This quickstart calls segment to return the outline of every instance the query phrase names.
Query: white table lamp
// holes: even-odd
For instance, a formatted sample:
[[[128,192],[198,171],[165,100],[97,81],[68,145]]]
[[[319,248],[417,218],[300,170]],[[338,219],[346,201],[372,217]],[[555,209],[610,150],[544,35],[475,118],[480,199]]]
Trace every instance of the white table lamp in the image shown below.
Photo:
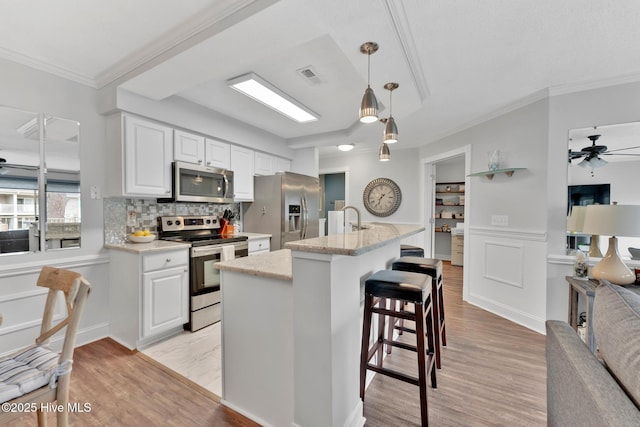
[[[640,237],[640,205],[619,205],[615,204],[609,205],[587,205],[583,228],[583,232],[593,234],[610,236],[608,250],[603,259],[590,270],[594,279],[604,279],[619,285],[627,285],[635,282],[636,276],[622,261],[619,256],[616,236]]]
[[[572,207],[570,216],[568,217],[567,224],[567,231],[574,233],[583,233],[584,229],[584,222],[587,206],[576,205]],[[591,241],[589,251],[589,257],[601,258],[602,254],[599,247],[599,235],[591,235]]]

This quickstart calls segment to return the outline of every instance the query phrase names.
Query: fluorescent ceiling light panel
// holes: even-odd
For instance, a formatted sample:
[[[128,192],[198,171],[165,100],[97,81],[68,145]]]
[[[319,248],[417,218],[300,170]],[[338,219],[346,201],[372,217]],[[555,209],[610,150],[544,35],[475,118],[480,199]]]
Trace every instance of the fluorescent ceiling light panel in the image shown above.
[[[301,123],[316,121],[320,116],[307,108],[254,73],[250,73],[230,80],[227,83],[230,87],[257,101],[294,120]]]

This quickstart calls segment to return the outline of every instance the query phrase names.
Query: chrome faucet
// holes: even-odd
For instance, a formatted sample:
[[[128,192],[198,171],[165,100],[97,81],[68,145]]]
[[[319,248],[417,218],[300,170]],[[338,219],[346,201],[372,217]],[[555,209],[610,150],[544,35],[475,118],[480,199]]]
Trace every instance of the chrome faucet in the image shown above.
[[[345,211],[350,208],[351,209],[352,209],[356,212],[357,218],[357,230],[360,230],[361,228],[361,218],[359,209],[357,207],[348,205],[350,206],[346,206],[341,209],[343,211]],[[346,225],[346,215],[344,221]]]

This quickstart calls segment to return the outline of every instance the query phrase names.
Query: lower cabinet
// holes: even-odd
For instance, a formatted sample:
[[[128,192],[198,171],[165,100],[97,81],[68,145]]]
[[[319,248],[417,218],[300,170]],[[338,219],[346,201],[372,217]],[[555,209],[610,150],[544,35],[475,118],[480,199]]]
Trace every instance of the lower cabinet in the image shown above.
[[[130,349],[136,349],[152,343],[182,330],[184,324],[189,322],[189,291],[188,248],[164,251],[142,254],[111,249],[110,276],[110,337]]]
[[[463,235],[451,235],[451,265],[459,266],[463,266],[464,248],[464,239]]]
[[[248,255],[251,256],[260,254],[265,253],[270,251],[270,237],[261,237],[259,238],[249,238],[248,245]]]

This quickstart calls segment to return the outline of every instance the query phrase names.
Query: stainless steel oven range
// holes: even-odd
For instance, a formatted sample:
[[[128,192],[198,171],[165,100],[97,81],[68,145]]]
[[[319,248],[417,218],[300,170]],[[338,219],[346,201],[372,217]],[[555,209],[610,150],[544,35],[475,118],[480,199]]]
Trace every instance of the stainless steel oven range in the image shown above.
[[[222,260],[225,255],[233,253],[235,258],[248,256],[248,242],[246,236],[238,236],[226,237],[220,234],[220,220],[214,216],[164,216],[158,218],[159,239],[188,243],[191,243],[189,280],[190,284],[190,322],[185,326],[187,330],[195,331],[216,322],[220,321],[220,303],[221,299],[219,270],[214,268],[214,264]]]

